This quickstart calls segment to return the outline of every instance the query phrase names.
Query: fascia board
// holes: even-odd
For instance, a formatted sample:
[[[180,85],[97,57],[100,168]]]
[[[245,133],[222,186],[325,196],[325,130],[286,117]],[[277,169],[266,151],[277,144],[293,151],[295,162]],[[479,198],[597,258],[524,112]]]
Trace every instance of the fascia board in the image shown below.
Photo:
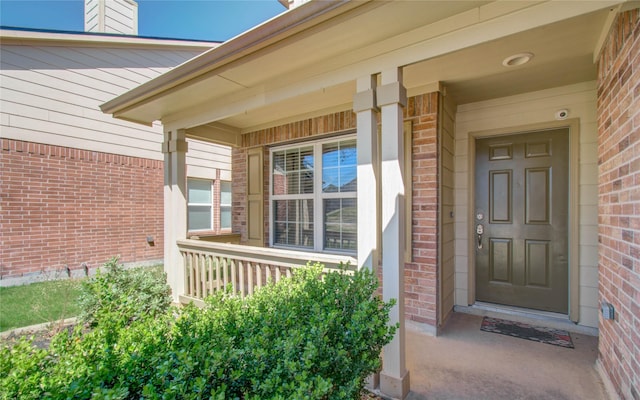
[[[173,39],[151,38],[102,34],[92,34],[57,32],[45,32],[4,29],[0,29],[0,42],[4,45],[26,45],[41,44],[54,46],[111,47],[120,47],[155,48],[162,47],[169,48],[200,49],[203,51],[209,50],[214,47],[220,46],[220,42],[197,41]]]

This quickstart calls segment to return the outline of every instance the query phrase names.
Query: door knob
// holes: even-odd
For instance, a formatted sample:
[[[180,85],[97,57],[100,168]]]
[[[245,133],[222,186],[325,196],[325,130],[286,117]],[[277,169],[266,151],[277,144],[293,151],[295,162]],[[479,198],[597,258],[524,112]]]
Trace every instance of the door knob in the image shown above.
[[[482,224],[478,224],[476,227],[477,239],[477,249],[482,249],[482,236],[484,232],[484,228]]]

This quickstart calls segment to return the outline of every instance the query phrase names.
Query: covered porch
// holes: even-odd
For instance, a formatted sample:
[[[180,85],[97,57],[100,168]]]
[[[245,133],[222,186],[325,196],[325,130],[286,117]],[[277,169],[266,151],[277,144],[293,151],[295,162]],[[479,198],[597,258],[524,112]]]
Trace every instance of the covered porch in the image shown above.
[[[477,210],[474,194],[477,140],[508,135],[561,129],[568,131],[568,235],[564,307],[556,316],[597,333],[600,322],[598,226],[599,91],[596,64],[619,15],[635,7],[622,1],[554,2],[428,1],[312,1],[279,16],[102,106],[119,118],[146,123],[161,119],[165,130],[165,266],[176,300],[191,301],[230,283],[239,294],[246,295],[269,280],[289,275],[292,267],[319,260],[329,269],[348,261],[353,268],[371,268],[379,272],[383,300],[397,299],[390,321],[401,325],[396,337],[384,350],[379,389],[392,398],[405,398],[422,379],[409,377],[420,365],[406,338],[422,338],[405,332],[407,323],[433,335],[456,328],[454,309],[472,308],[478,302],[476,257],[483,237],[476,224],[486,216]],[[232,232],[240,235],[240,245],[188,240],[185,157],[189,138],[233,146]]]
[[[579,400],[583,399],[604,400],[608,399],[603,382],[593,367],[597,357],[598,337],[581,334],[571,334],[575,348],[572,349],[481,331],[482,316],[455,313],[445,324],[436,338],[410,324],[407,330],[407,364],[412,373],[411,393],[407,396],[407,400],[475,400],[482,399],[503,400],[520,399],[524,400],[553,399]]]

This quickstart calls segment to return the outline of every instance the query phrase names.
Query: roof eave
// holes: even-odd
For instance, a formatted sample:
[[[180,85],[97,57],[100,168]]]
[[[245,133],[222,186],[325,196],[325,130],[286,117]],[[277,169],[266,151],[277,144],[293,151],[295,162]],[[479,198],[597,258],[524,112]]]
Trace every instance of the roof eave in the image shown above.
[[[127,35],[77,32],[34,30],[29,29],[5,27],[0,27],[0,41],[3,44],[21,44],[37,42],[41,43],[67,45],[106,45],[140,47],[172,47],[193,48],[206,50],[221,44],[221,42],[164,38],[146,37]]]
[[[331,0],[329,1],[312,1],[294,9],[285,12],[270,20],[247,31],[175,68],[170,71],[135,88],[101,105],[101,109],[104,113],[112,114],[116,117],[131,109],[143,104],[202,75],[229,64],[248,54],[252,53],[293,35],[300,31],[355,8],[373,0],[367,0],[355,2],[347,0]]]

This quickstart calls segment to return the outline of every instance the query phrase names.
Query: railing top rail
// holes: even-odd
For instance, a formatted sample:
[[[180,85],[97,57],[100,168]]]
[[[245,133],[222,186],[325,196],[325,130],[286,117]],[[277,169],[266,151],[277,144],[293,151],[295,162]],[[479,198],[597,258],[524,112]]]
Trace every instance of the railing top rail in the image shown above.
[[[196,252],[210,252],[222,255],[226,257],[241,259],[249,262],[264,263],[283,266],[300,265],[306,265],[308,261],[317,262],[325,265],[325,267],[334,269],[338,267],[340,263],[349,264],[349,270],[355,270],[357,264],[357,260],[351,256],[297,251],[285,249],[260,247],[234,244],[225,243],[205,242],[198,240],[185,239],[176,241],[181,250],[188,250]]]

